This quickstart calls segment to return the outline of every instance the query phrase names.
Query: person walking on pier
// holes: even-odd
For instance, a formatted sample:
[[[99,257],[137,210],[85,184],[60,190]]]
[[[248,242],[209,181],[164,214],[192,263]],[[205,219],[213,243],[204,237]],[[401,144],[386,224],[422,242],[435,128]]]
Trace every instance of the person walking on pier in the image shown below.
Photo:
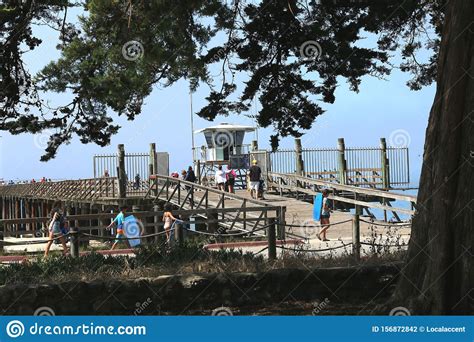
[[[189,166],[185,176],[185,181],[192,182],[192,183],[196,182],[196,177],[193,169],[192,166]]]
[[[129,249],[130,247],[128,241],[124,232],[124,225],[125,219],[126,207],[120,207],[120,212],[114,219],[106,228],[108,231],[114,225],[116,225],[117,229],[117,233],[115,238],[115,242],[113,244],[110,250],[114,250],[121,241],[125,242]]]
[[[171,235],[171,229],[173,222],[177,220],[176,219],[172,214],[171,209],[172,208],[170,204],[169,203],[165,205],[165,211],[163,215],[164,229],[167,238],[166,243],[168,244],[170,243]]]
[[[192,166],[189,166],[185,176],[185,178],[184,180],[192,183],[196,182],[197,178],[196,177],[193,169]],[[189,200],[192,208],[194,205],[194,194],[192,189],[190,186],[186,185],[186,189],[189,193],[190,191],[190,196]]]
[[[330,200],[328,199],[329,191],[328,189],[324,189],[322,193],[323,197],[323,199],[321,211],[320,221],[322,229],[319,234],[317,234],[318,239],[324,241],[328,241],[330,240],[326,238],[326,233],[330,226],[330,215],[331,209]]]
[[[219,165],[215,175],[215,178],[218,189],[222,191],[225,191],[226,177],[225,173],[222,168],[222,165]]]
[[[55,239],[59,239],[62,245],[63,249],[63,255],[67,255],[68,251],[65,238],[63,234],[61,229],[64,225],[65,219],[59,207],[59,205],[55,205],[52,210],[50,214],[50,220],[48,228],[49,234],[49,239],[45,249],[44,257],[48,257],[49,252],[52,245]]]
[[[138,190],[140,187],[140,181],[141,183],[140,175],[137,173],[135,177],[135,179],[134,186],[133,186],[135,190]]]
[[[234,190],[235,181],[236,177],[237,176],[235,171],[231,168],[229,166],[226,172],[226,187],[228,192],[232,193],[236,192]]]
[[[251,197],[255,199],[258,199],[260,187],[261,174],[262,174],[261,168],[257,165],[257,160],[253,160],[252,163],[253,165],[250,167],[249,172],[249,176],[251,193]]]

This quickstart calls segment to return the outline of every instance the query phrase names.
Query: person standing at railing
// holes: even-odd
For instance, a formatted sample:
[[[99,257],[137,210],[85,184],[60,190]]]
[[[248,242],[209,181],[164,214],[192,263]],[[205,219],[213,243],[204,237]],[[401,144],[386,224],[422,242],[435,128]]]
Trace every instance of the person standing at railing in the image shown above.
[[[326,238],[326,233],[330,226],[330,214],[332,210],[331,208],[332,208],[331,202],[328,197],[329,193],[329,189],[324,189],[322,193],[323,197],[322,205],[321,210],[320,221],[322,229],[319,234],[317,234],[318,239],[324,241],[328,241],[330,240]]]
[[[225,173],[222,168],[222,165],[219,165],[215,175],[216,183],[219,190],[224,191],[225,191],[225,185],[227,180],[226,177]]]
[[[177,220],[173,215],[171,211],[171,206],[169,203],[165,205],[165,211],[163,215],[164,229],[167,238],[166,243],[168,244],[170,243],[171,235],[171,229],[173,222]]]
[[[116,239],[111,248],[111,250],[113,250],[117,247],[118,243],[122,242],[123,241],[130,249],[130,246],[126,237],[124,230],[125,215],[127,207],[120,207],[120,212],[114,219],[105,229],[110,230],[113,225],[116,225],[117,229]]]
[[[62,227],[64,227],[65,219],[60,208],[59,209],[59,204],[55,204],[50,214],[50,221],[48,226],[49,238],[48,242],[45,248],[44,258],[48,256],[51,246],[56,238],[60,239],[63,249],[63,255],[67,255],[68,251],[65,238],[62,232]]]

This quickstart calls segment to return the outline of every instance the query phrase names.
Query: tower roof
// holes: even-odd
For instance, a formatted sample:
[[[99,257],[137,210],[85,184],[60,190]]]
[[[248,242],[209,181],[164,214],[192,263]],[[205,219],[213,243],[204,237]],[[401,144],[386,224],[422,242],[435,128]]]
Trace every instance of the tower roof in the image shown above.
[[[194,131],[194,133],[210,132],[225,131],[240,131],[251,132],[255,131],[256,128],[252,126],[237,125],[233,124],[226,123],[222,123],[217,125],[208,127]]]

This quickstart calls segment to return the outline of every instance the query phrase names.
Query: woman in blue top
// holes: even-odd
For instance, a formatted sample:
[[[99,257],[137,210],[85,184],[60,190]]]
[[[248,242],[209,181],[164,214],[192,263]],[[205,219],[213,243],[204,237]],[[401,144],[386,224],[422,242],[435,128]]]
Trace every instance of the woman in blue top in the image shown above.
[[[117,228],[117,232],[115,241],[110,250],[114,250],[118,244],[118,243],[122,241],[126,243],[129,248],[130,248],[128,241],[124,232],[124,226],[126,207],[120,207],[120,212],[114,219],[106,229],[109,230],[115,224]]]

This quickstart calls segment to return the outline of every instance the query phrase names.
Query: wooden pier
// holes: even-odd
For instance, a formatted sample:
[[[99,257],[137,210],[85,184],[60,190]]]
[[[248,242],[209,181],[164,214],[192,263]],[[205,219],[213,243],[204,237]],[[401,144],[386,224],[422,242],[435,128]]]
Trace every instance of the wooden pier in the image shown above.
[[[294,173],[274,172],[266,161],[270,159],[269,152],[256,150],[250,152],[246,159],[254,158],[260,160],[267,189],[266,200],[253,200],[246,190],[238,190],[234,193],[223,192],[208,184],[203,185],[160,174],[167,171],[159,168],[155,144],[150,144],[150,154],[126,154],[123,145],[119,145],[116,156],[94,156],[94,174],[105,172],[104,176],[87,179],[7,185],[0,186],[0,244],[7,245],[1,239],[24,237],[45,237],[45,228],[48,216],[54,206],[59,206],[65,214],[70,225],[87,236],[86,243],[94,236],[99,239],[113,239],[104,230],[121,206],[127,206],[129,214],[133,214],[142,221],[141,235],[150,237],[145,239],[149,243],[156,243],[163,230],[162,216],[165,205],[171,204],[175,215],[180,216],[181,224],[177,226],[176,235],[178,239],[183,238],[183,227],[195,227],[193,234],[228,237],[233,236],[243,239],[265,239],[269,246],[269,257],[276,257],[276,240],[301,239],[314,244],[318,224],[312,221],[312,198],[323,189],[328,189],[337,210],[333,213],[331,233],[338,238],[357,242],[366,235],[359,219],[365,211],[371,222],[387,223],[387,213],[391,212],[395,221],[401,221],[399,214],[411,216],[415,213],[416,197],[388,191],[390,187],[390,173],[385,140],[381,139],[381,148],[374,151],[381,159],[380,168],[363,170],[352,161],[347,169],[345,144],[341,138],[335,154],[339,167],[333,171],[315,171],[315,167],[304,163],[311,161],[296,138],[295,152],[291,152],[296,168]],[[138,182],[130,181],[128,174],[136,170],[146,170],[146,178],[139,178]],[[373,209],[383,210],[384,221],[374,220]],[[112,178],[104,167],[116,167]],[[406,224],[400,233],[409,237],[409,229]],[[394,201],[410,203],[404,207],[393,205]],[[167,153],[162,153],[163,158],[167,167]],[[138,166],[127,160],[127,156],[136,161]]]

